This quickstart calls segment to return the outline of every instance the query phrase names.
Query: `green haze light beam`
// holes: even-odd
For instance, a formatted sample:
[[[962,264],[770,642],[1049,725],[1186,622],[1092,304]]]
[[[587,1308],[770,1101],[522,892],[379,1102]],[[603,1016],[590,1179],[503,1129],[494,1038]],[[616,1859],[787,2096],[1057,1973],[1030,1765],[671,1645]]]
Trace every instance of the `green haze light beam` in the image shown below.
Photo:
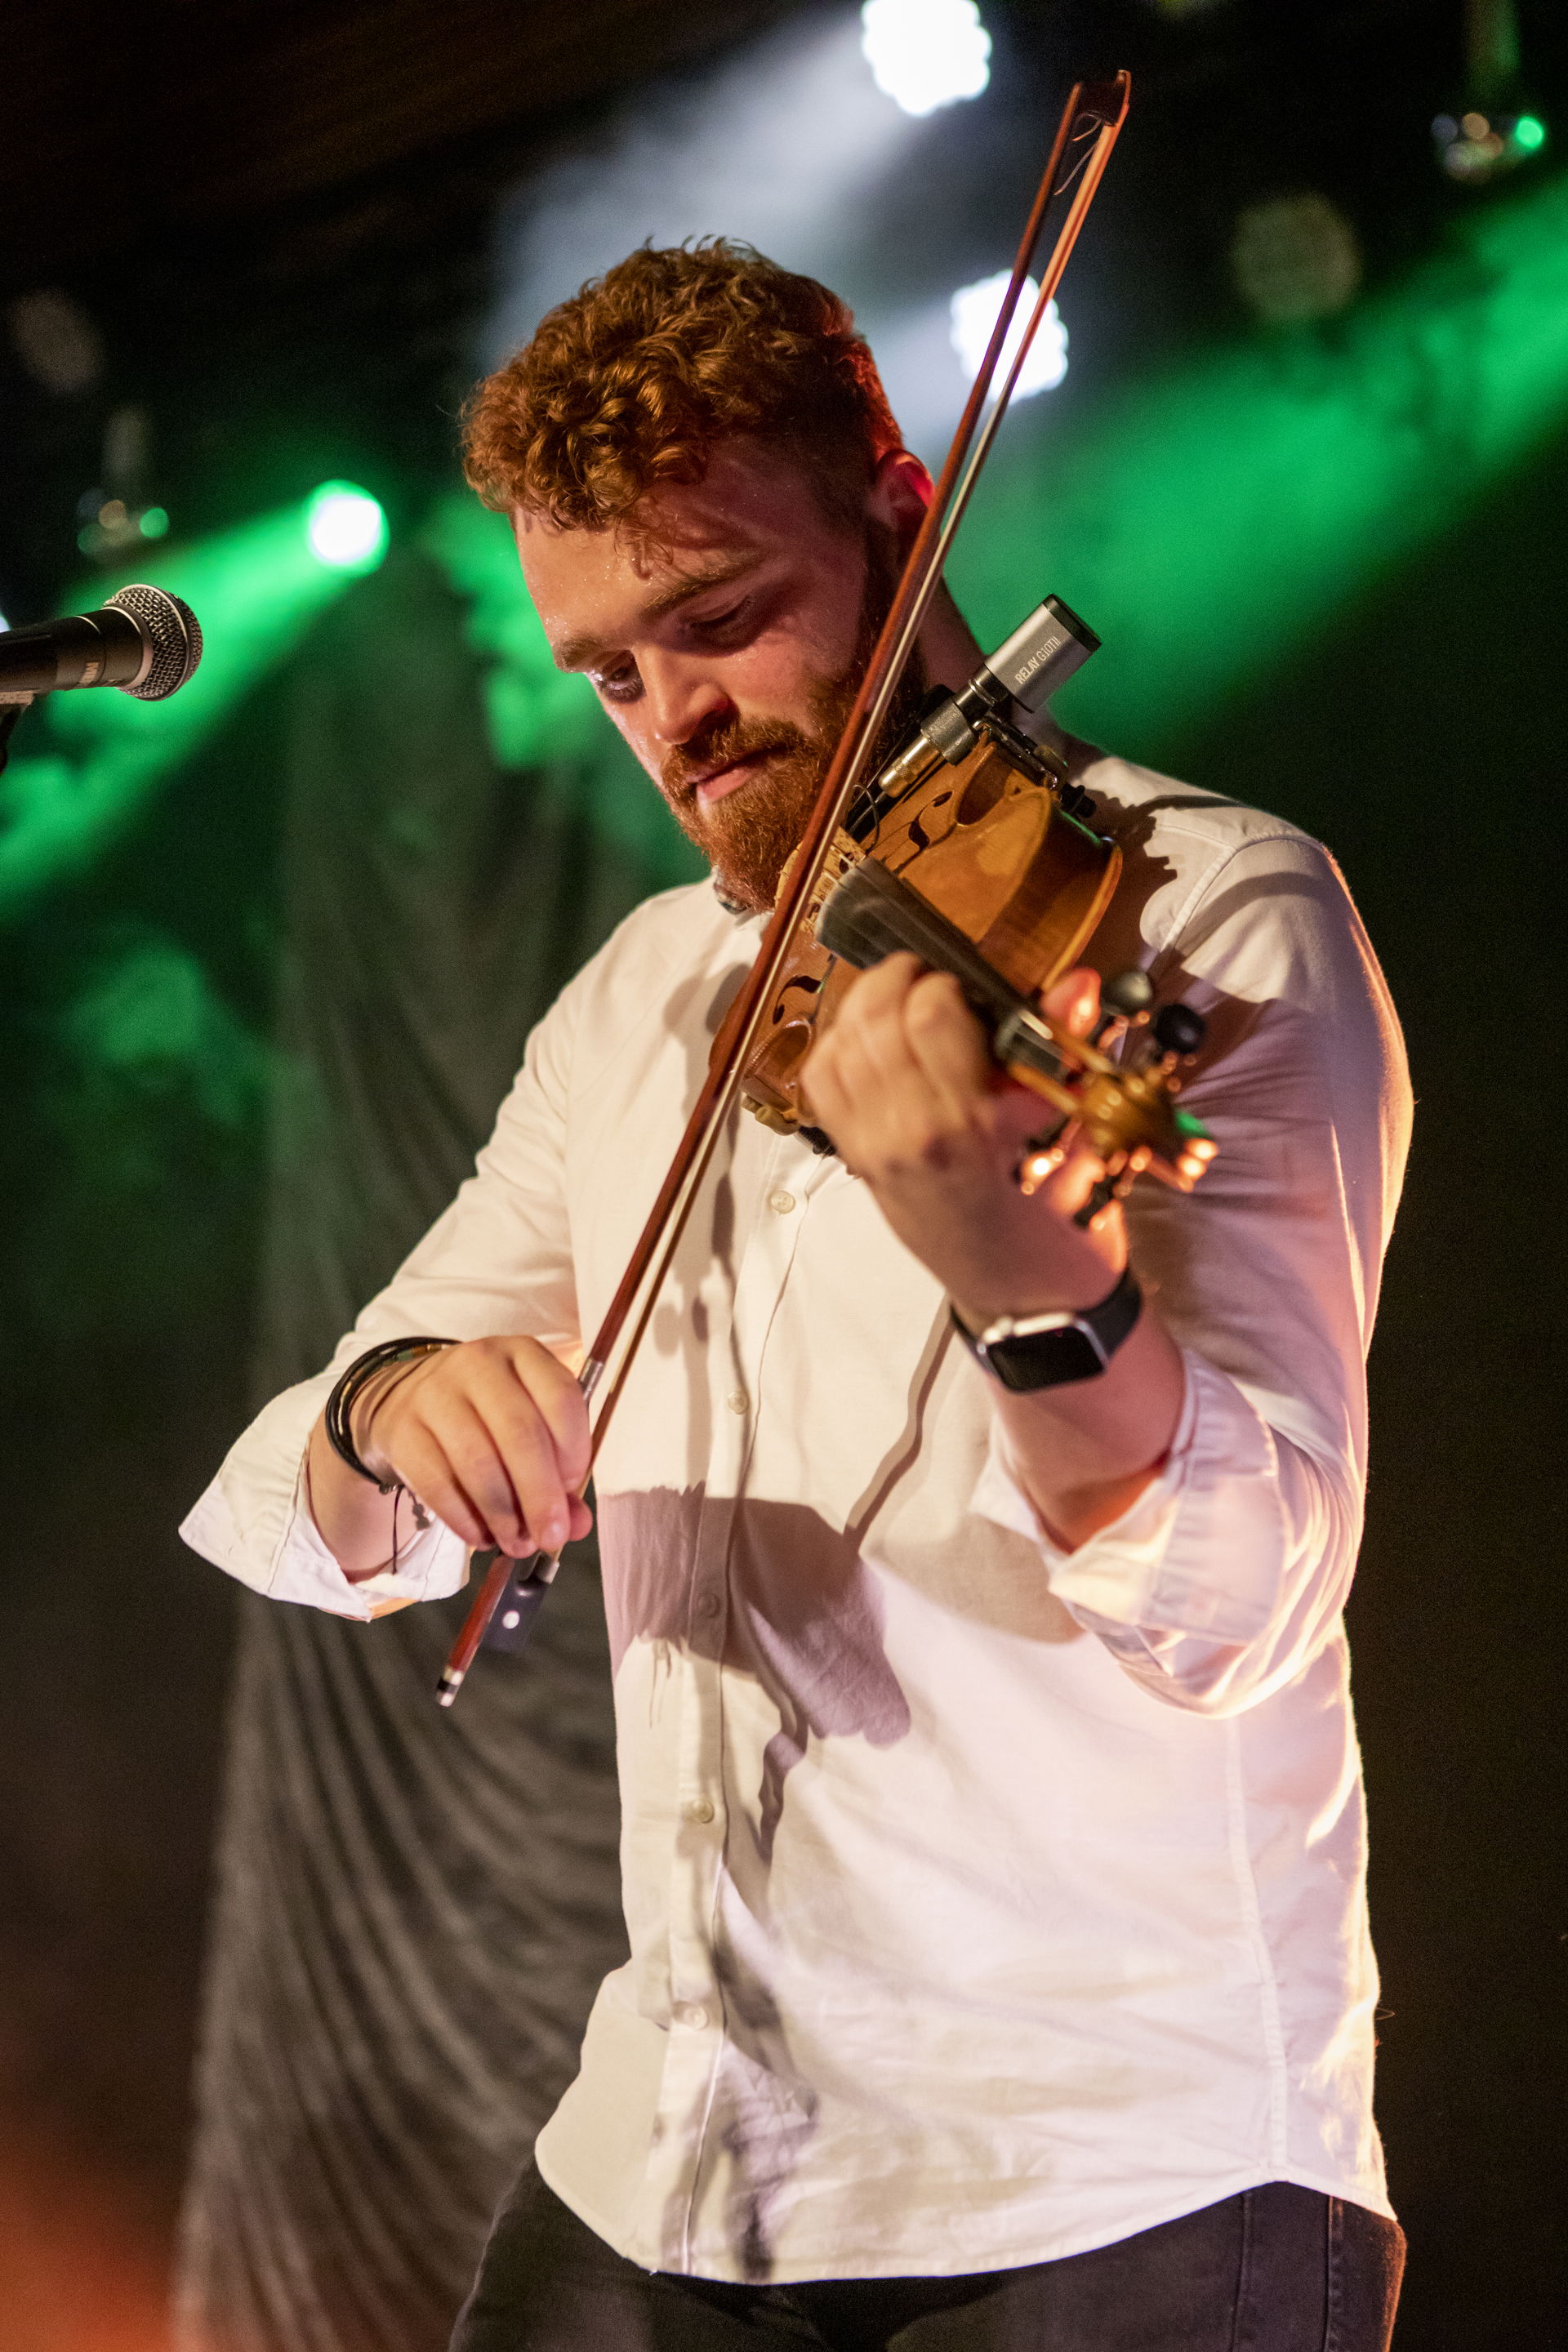
[[[1568,182],[1558,182],[1471,217],[1443,255],[1327,328],[1254,339],[1130,386],[1096,422],[1064,434],[1042,403],[1010,425],[949,568],[953,587],[984,642],[994,642],[1046,589],[1063,593],[1103,636],[1107,649],[1062,698],[1068,723],[1129,751],[1156,757],[1290,653],[1321,622],[1423,544],[1462,520],[1484,491],[1568,418]]]
[[[353,573],[323,566],[309,551],[301,508],[294,507],[250,521],[195,545],[143,557],[133,573],[184,597],[196,613],[204,630],[204,660],[192,680],[167,701],[147,704],[110,689],[58,694],[25,713],[12,740],[13,757],[0,782],[0,920],[14,915],[45,888],[88,866],[133,820],[155,789],[212,734],[241,697],[299,642],[319,614],[353,585]],[[66,609],[86,609],[102,602],[115,584],[101,578],[81,587]]]
[[[1266,674],[1349,599],[1450,525],[1568,415],[1568,182],[1473,215],[1445,253],[1331,325],[1213,349],[1114,395],[1092,422],[1067,433],[1044,402],[1011,421],[948,569],[983,642],[996,643],[1044,590],[1062,592],[1105,637],[1106,650],[1063,697],[1063,717],[1137,756],[1168,757],[1188,730]],[[480,661],[492,750],[503,768],[562,765],[600,835],[642,856],[659,882],[700,870],[581,679],[555,673],[504,521],[457,498],[434,511],[423,539],[468,606],[467,635]]]
[[[707,863],[679,832],[666,806],[605,714],[585,676],[556,670],[543,629],[523,583],[512,533],[506,518],[482,508],[471,495],[460,493],[437,500],[419,535],[419,546],[439,565],[465,608],[464,635],[480,666],[480,688],[491,751],[502,770],[532,772],[557,801],[583,813],[598,839],[626,858],[650,892],[704,876]]]
[[[1472,215],[1443,255],[1331,325],[1215,350],[1128,388],[1092,423],[1068,432],[1038,405],[1011,422],[951,565],[953,584],[984,641],[998,640],[1046,587],[1066,595],[1106,638],[1106,651],[1062,698],[1071,724],[1153,758],[1289,655],[1326,617],[1447,527],[1568,416],[1568,183],[1553,183]],[[24,720],[11,770],[0,782],[0,916],[92,857],[353,578],[313,562],[295,508],[180,554],[143,561],[146,576],[188,597],[207,630],[208,654],[195,681],[168,703],[144,707],[114,693],[63,696]],[[504,768],[542,767],[579,799],[599,836],[640,857],[654,883],[691,873],[696,862],[581,680],[554,674],[503,522],[457,499],[439,503],[424,541],[468,606],[468,636],[481,659],[492,749]]]

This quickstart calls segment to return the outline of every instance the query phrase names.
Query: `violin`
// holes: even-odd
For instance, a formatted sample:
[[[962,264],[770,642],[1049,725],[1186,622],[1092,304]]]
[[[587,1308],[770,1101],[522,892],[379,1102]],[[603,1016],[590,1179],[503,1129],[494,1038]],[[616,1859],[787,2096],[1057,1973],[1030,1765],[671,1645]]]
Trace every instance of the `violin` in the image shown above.
[[[910,740],[875,771],[872,753],[941,579],[943,564],[1042,320],[1056,292],[1128,110],[1130,76],[1069,92],[984,355],[804,835],[785,870],[756,959],[725,1019],[679,1145],[577,1379],[586,1399],[600,1398],[591,1433],[591,1470],[730,1111],[742,1101],[768,1124],[831,1150],[805,1112],[799,1076],[818,1025],[831,1020],[856,971],[902,949],[954,975],[986,1029],[999,1068],[1041,1096],[1051,1115],[1019,1162],[1018,1181],[1031,1191],[1081,1133],[1106,1171],[1078,1215],[1086,1223],[1145,1171],[1189,1190],[1214,1154],[1213,1141],[1176,1104],[1180,1066],[1202,1039],[1198,1015],[1174,1004],[1150,1022],[1151,989],[1141,971],[1110,982],[1096,1034],[1078,1039],[1039,1010],[1039,992],[1082,951],[1114,894],[1121,860],[1059,757],[1022,733],[1015,714],[1036,712],[1100,642],[1058,598],[1048,598],[956,695],[931,696]],[[481,1646],[521,1650],[560,1562],[548,1554],[520,1561],[491,1553],[482,1584],[440,1676],[436,1697],[450,1706]],[[1067,205],[1027,320],[994,399],[992,390],[1048,215]]]
[[[803,1114],[799,1076],[816,1034],[828,1026],[855,973],[901,950],[957,978],[1005,1074],[1041,1095],[1058,1115],[1026,1153],[1020,1180],[1032,1191],[1064,1154],[1066,1129],[1080,1129],[1106,1170],[1082,1219],[1086,1223],[1146,1169],[1178,1189],[1191,1190],[1215,1150],[1202,1124],[1176,1107],[1180,1066],[1202,1044],[1204,1022],[1189,1006],[1167,1005],[1149,1023],[1152,992],[1142,971],[1127,971],[1106,983],[1104,1017],[1093,1042],[1076,1038],[1037,1010],[1039,995],[1080,956],[1114,895],[1122,860],[1116,843],[1094,828],[1094,805],[1058,752],[1018,731],[1012,712],[1038,712],[1100,642],[1060,599],[1048,597],[956,696],[936,690],[912,738],[864,788],[834,836],[792,938],[769,1008],[741,1066],[741,1100],[766,1126],[831,1150],[833,1142]],[[1112,1059],[1108,1047],[1148,1025],[1152,1050]],[[715,1062],[732,1050],[729,1024],[714,1041]]]

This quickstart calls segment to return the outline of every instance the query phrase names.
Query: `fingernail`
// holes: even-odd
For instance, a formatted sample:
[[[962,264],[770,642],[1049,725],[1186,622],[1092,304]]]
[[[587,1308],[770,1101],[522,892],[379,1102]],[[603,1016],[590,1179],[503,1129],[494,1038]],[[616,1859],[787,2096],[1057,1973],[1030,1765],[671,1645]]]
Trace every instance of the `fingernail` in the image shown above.
[[[542,1549],[552,1551],[558,1550],[565,1541],[568,1531],[568,1523],[563,1516],[552,1512],[543,1522],[542,1532]]]

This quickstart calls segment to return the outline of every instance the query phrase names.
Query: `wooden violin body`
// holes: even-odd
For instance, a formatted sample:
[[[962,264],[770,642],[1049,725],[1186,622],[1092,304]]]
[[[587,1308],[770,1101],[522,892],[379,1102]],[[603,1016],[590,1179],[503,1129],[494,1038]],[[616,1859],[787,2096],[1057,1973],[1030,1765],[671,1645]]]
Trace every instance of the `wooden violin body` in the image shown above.
[[[973,749],[954,764],[923,737],[879,776],[837,835],[794,936],[785,968],[742,1077],[742,1097],[764,1124],[782,1132],[810,1125],[799,1092],[800,1071],[818,1024],[830,1019],[855,971],[821,944],[816,928],[824,902],[852,866],[867,856],[910,885],[968,939],[989,965],[1020,994],[1030,999],[1076,961],[1108,906],[1120,872],[1121,852],[1065,804],[1079,799],[1058,755],[1005,731],[983,726]]]
[[[802,1098],[801,1075],[816,1034],[831,1021],[857,971],[901,949],[957,977],[972,1007],[987,1023],[997,1063],[1047,1100],[1055,1112],[1036,1160],[1037,1177],[1055,1162],[1044,1145],[1072,1124],[1106,1165],[1100,1206],[1146,1169],[1187,1190],[1205,1169],[1214,1149],[1200,1125],[1175,1107],[1179,1064],[1202,1037],[1202,1023],[1184,1007],[1168,1007],[1154,1024],[1153,1050],[1115,1060],[1101,1045],[1060,1031],[1038,1011],[1039,993],[1079,958],[1113,896],[1121,871],[1120,849],[1091,825],[1091,805],[1056,753],[1022,737],[994,712],[953,730],[945,697],[913,742],[879,773],[838,829],[796,923],[771,999],[741,1066],[741,1099],[767,1126],[831,1149]],[[1108,989],[1108,1025],[1142,1026],[1151,996],[1144,975],[1132,971]],[[721,1029],[714,1054],[733,1050]]]

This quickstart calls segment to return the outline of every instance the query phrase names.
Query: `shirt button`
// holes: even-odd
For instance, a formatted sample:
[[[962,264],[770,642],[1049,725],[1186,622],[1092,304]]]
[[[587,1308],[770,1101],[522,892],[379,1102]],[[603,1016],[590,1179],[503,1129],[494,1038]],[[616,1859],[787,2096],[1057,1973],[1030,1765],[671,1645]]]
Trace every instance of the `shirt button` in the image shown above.
[[[704,1797],[689,1801],[683,1809],[688,1821],[700,1824],[710,1823],[715,1819],[715,1808],[711,1801]]]
[[[707,2009],[700,2003],[681,2003],[677,2005],[674,2014],[677,2023],[694,2031],[702,2031],[710,2021]]]
[[[708,1590],[698,1596],[695,1604],[696,1613],[700,1617],[710,1619],[720,1613],[721,1602],[718,1594]]]
[[[728,1394],[726,1401],[729,1410],[739,1415],[744,1414],[748,1408],[748,1399],[744,1390],[737,1389]]]
[[[780,1188],[770,1193],[768,1204],[773,1212],[782,1216],[790,1213],[796,1205],[795,1196],[786,1190]]]

